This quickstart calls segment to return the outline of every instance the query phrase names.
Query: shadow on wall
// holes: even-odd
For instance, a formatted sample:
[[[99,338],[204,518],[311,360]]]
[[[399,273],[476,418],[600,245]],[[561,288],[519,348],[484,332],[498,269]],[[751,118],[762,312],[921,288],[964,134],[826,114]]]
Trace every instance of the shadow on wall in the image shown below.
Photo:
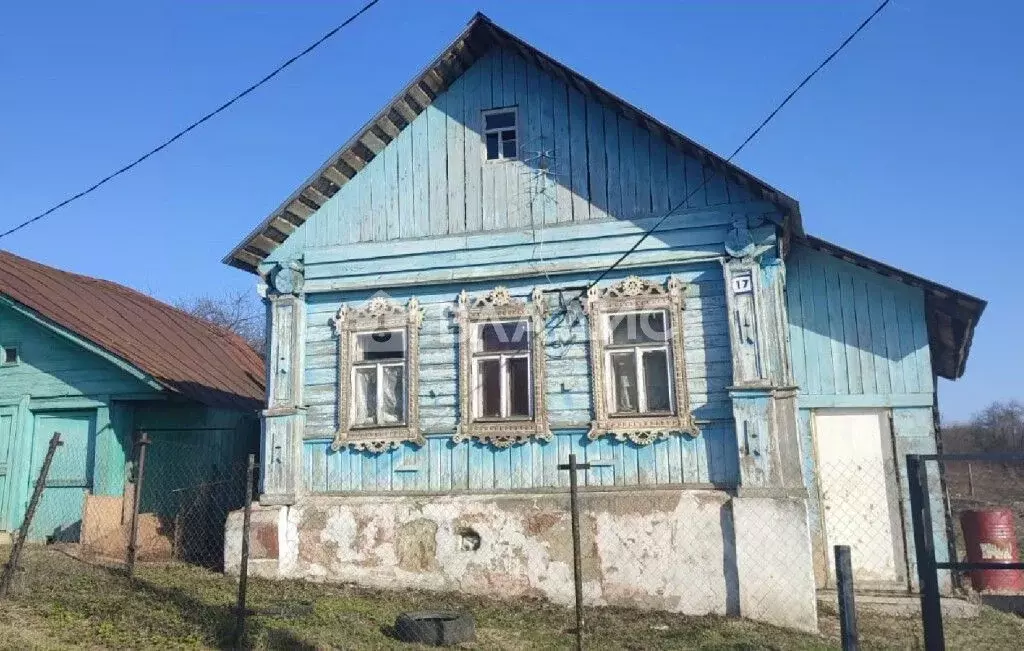
[[[723,540],[723,569],[725,585],[726,609],[725,614],[729,616],[740,616],[739,576],[738,571],[736,541],[732,501],[730,500],[720,506],[720,522]]]

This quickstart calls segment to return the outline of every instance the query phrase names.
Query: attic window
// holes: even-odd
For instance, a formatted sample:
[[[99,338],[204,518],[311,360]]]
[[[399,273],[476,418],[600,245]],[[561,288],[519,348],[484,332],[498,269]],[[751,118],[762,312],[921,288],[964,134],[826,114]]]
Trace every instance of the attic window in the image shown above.
[[[495,161],[516,159],[518,150],[517,125],[517,112],[515,107],[485,111],[483,115],[486,160],[495,160]]]
[[[0,365],[9,366],[19,364],[18,348],[14,346],[4,346],[2,350],[2,358],[0,358]]]

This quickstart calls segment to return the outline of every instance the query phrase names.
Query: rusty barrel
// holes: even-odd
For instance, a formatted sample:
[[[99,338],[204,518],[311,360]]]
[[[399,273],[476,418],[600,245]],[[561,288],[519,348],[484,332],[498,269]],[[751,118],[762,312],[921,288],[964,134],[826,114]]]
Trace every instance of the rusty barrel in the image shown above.
[[[1012,509],[980,509],[963,511],[960,518],[965,541],[968,562],[1003,563],[1019,562],[1019,552]],[[1024,574],[1019,570],[993,570],[972,570],[969,574],[974,589],[980,592],[1024,592]]]

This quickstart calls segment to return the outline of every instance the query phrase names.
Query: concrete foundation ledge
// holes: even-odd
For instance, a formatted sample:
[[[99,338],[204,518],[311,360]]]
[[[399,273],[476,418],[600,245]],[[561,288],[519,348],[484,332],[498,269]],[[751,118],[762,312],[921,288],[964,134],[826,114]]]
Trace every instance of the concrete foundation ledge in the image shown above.
[[[573,562],[569,497],[566,493],[528,494],[401,496],[365,496],[308,495],[291,506],[254,506],[251,523],[251,573],[267,577],[349,582],[377,588],[452,591],[509,598],[531,596],[570,606],[573,600]],[[738,498],[718,490],[587,492],[581,496],[581,531],[584,598],[588,604],[645,608],[697,615],[714,614],[742,616],[802,630],[817,631],[815,594],[805,500],[794,498]],[[236,512],[228,517],[225,545],[226,571],[238,573],[243,514]]]

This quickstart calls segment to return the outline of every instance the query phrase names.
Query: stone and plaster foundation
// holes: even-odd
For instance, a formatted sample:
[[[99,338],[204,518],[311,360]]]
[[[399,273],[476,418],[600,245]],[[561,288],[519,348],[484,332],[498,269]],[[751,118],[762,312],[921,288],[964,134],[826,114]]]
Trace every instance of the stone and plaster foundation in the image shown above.
[[[305,496],[293,506],[255,506],[252,518],[250,572],[261,576],[355,583],[376,588],[452,591],[509,598],[538,597],[569,606],[573,599],[573,565],[568,494],[393,496]],[[805,500],[791,497],[735,497],[721,490],[667,490],[586,492],[581,497],[584,596],[587,604],[621,606],[683,613],[736,615],[809,631],[817,631],[815,592]],[[237,572],[240,558],[242,513],[235,512],[228,518],[225,554],[227,572]]]

